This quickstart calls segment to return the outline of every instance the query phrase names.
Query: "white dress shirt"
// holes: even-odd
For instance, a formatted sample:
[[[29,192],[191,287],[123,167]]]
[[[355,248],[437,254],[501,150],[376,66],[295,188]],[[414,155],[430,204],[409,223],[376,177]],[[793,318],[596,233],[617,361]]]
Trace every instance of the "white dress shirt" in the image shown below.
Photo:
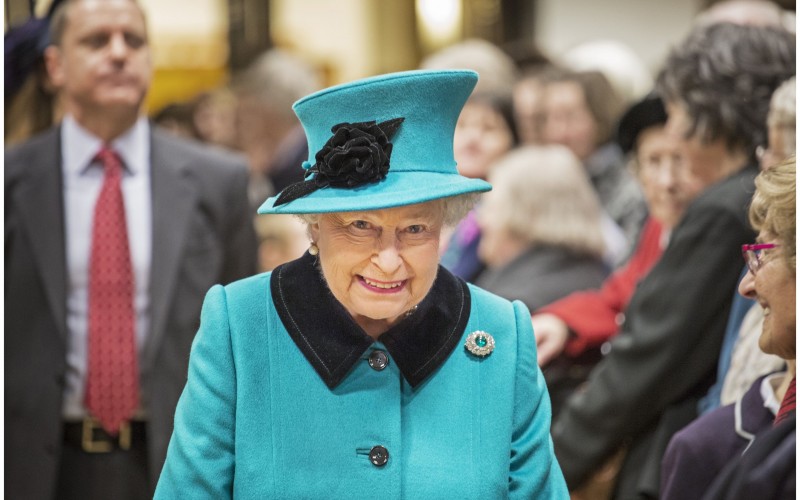
[[[70,116],[65,116],[61,130],[62,173],[63,177],[66,250],[66,259],[68,275],[67,292],[67,372],[64,396],[63,415],[66,420],[82,419],[86,414],[84,402],[88,355],[88,300],[89,268],[94,209],[104,178],[103,166],[94,159],[103,144],[101,140],[83,128]],[[152,248],[152,219],[149,124],[146,119],[140,118],[133,127],[109,145],[122,159],[124,170],[121,183],[135,286],[134,298],[136,340],[140,354],[149,325],[149,284]]]

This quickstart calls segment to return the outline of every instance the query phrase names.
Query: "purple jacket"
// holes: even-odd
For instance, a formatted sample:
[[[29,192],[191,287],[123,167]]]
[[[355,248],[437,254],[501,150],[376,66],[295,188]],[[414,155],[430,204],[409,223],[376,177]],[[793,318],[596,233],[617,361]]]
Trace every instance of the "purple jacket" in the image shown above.
[[[663,458],[661,480],[661,500],[681,500],[689,498],[699,498],[709,487],[726,464],[744,451],[756,434],[771,427],[775,415],[765,407],[760,390],[764,376],[755,381],[751,387],[736,403],[719,408],[700,417],[674,435]]]

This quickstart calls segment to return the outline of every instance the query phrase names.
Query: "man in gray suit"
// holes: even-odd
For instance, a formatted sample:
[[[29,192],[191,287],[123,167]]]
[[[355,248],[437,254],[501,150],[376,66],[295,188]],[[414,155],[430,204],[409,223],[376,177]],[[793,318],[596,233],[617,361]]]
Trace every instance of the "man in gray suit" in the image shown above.
[[[255,272],[255,239],[246,194],[247,173],[244,160],[168,136],[140,117],[140,109],[152,77],[152,61],[144,15],[136,0],[67,0],[51,20],[51,43],[45,54],[49,74],[61,93],[66,114],[60,125],[5,153],[5,493],[8,498],[42,499],[63,498],[151,498],[166,453],[175,406],[185,383],[190,346],[197,328],[203,298],[210,285],[232,281]],[[119,384],[120,373],[132,373],[127,384]],[[102,291],[99,284],[109,279],[119,280]],[[118,337],[103,336],[110,326]],[[103,269],[103,259],[115,259]]]

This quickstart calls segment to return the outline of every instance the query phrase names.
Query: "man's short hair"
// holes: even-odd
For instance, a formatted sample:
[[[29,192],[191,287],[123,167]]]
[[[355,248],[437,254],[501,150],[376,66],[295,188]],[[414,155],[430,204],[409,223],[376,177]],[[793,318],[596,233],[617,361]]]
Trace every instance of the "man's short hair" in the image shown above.
[[[54,9],[49,21],[49,37],[51,45],[60,46],[63,40],[63,36],[66,29],[68,9],[73,4],[83,0],[64,0]],[[137,0],[128,0],[135,4],[142,14],[146,22],[146,14]]]

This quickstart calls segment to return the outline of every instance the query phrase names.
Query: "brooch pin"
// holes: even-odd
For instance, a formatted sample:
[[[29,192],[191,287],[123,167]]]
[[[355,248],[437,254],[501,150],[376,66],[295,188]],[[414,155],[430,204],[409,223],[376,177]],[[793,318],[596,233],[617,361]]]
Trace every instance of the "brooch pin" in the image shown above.
[[[472,354],[479,357],[485,357],[492,353],[495,346],[495,342],[493,336],[486,332],[479,330],[469,334],[465,343],[465,348]]]

